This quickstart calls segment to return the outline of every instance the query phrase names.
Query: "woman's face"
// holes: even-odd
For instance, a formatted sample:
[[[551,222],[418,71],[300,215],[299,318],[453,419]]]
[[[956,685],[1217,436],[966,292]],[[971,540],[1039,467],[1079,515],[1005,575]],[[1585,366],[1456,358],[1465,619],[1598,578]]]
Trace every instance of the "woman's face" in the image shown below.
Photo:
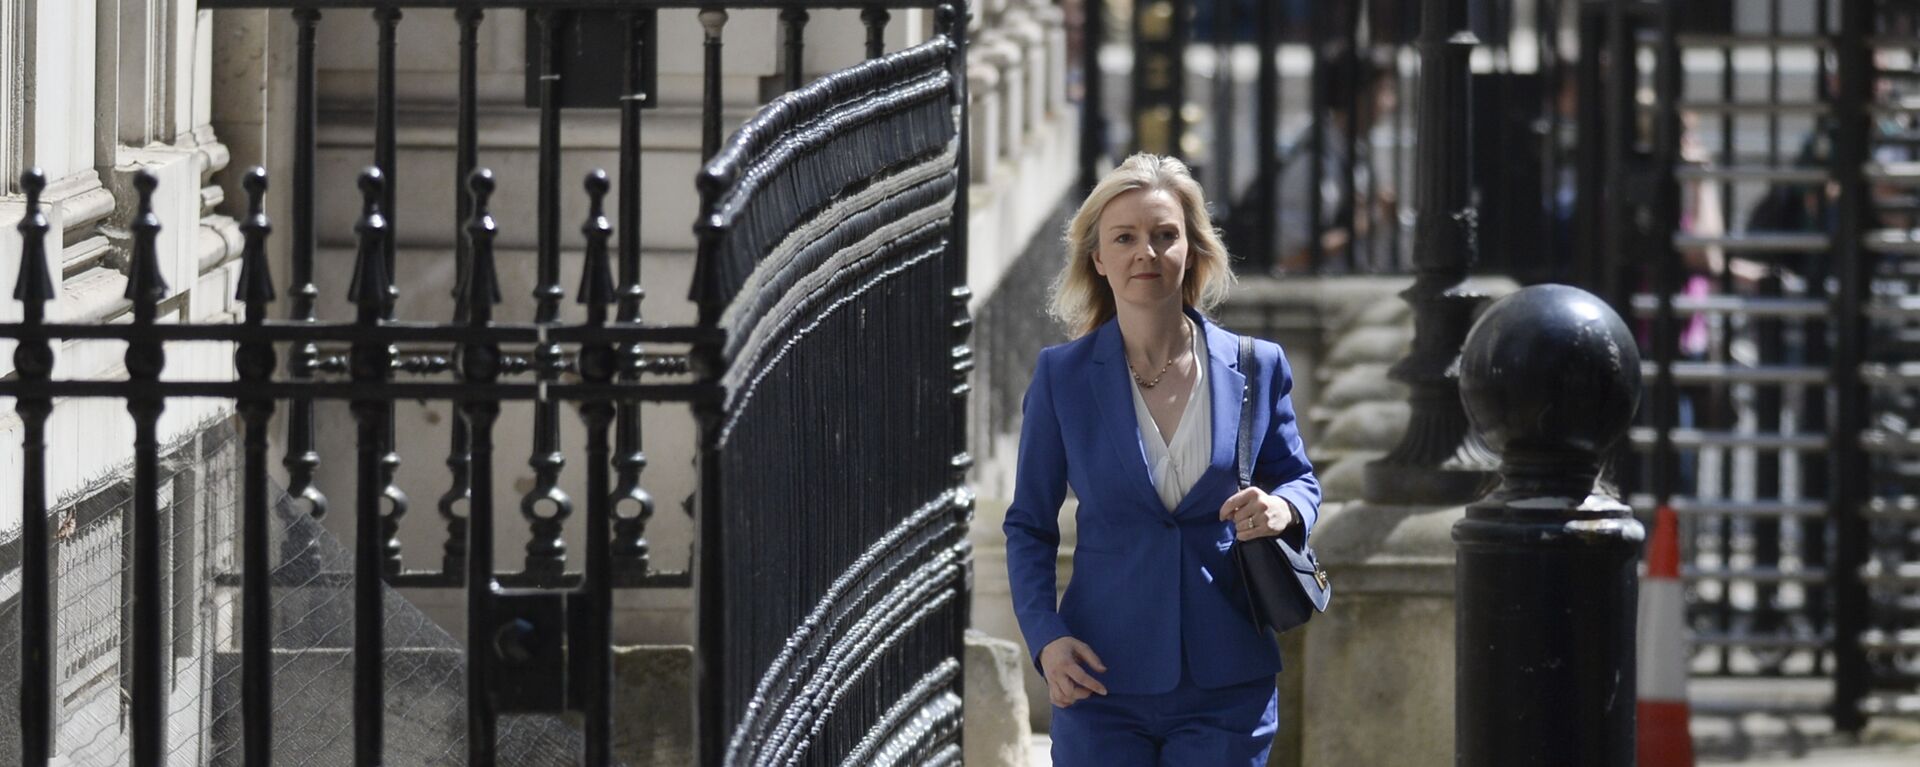
[[[1103,210],[1096,225],[1097,243],[1093,256],[1095,271],[1107,279],[1117,302],[1141,308],[1155,308],[1170,302],[1178,308],[1183,298],[1183,285],[1188,272],[1188,244],[1183,207],[1173,193],[1158,189],[1134,189],[1115,197]]]

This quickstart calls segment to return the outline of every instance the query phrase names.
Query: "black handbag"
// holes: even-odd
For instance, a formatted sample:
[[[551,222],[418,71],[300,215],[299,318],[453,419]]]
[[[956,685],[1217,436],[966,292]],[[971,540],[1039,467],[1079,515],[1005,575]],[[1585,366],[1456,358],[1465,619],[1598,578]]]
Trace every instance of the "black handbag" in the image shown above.
[[[1257,625],[1264,624],[1276,632],[1283,633],[1304,624],[1317,612],[1324,612],[1331,597],[1330,581],[1306,539],[1304,525],[1294,524],[1282,531],[1282,535],[1235,542],[1231,550],[1231,556],[1246,588],[1249,610]],[[1239,488],[1244,489],[1252,485],[1253,459],[1251,453],[1253,414],[1252,386],[1255,377],[1252,338],[1241,336],[1239,350],[1240,369],[1245,378],[1236,453]]]

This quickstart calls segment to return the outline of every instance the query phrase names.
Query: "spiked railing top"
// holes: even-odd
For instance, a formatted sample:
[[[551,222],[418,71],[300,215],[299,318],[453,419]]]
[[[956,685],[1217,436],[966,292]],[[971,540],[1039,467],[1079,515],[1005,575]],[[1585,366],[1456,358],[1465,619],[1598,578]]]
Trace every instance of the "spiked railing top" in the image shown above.
[[[134,175],[133,184],[138,195],[137,209],[130,227],[133,237],[131,262],[128,282],[124,296],[134,302],[136,322],[152,322],[157,303],[166,296],[169,289],[161,270],[156,243],[161,224],[152,207],[152,196],[158,185],[158,178],[144,169]]]
[[[359,187],[363,197],[363,213],[354,227],[359,239],[358,255],[349,290],[349,298],[357,307],[357,317],[361,322],[378,321],[389,298],[388,281],[382,241],[386,233],[386,222],[379,206],[384,186],[384,176],[377,167],[369,167],[363,170],[359,178]]]
[[[466,226],[472,262],[469,266],[467,304],[469,325],[479,327],[491,322],[492,306],[502,301],[493,255],[493,240],[497,232],[497,226],[489,210],[490,197],[496,187],[491,169],[477,168],[469,175],[468,184],[473,199],[472,215]]]
[[[264,168],[255,166],[244,178],[243,186],[248,196],[248,214],[241,226],[245,240],[239,283],[236,288],[235,298],[246,305],[246,321],[251,324],[263,322],[266,316],[266,305],[275,299],[271,271],[266,252],[266,240],[272,229],[271,222],[264,212],[264,194],[268,186],[268,177]]]
[[[610,186],[606,172],[596,169],[585,178],[584,185],[590,200],[590,212],[581,229],[586,238],[586,249],[577,301],[587,306],[591,322],[598,324],[605,321],[605,307],[616,299],[616,292],[607,245],[613,232],[611,224],[604,212],[604,198]]]
[[[17,227],[22,237],[21,259],[13,297],[26,305],[26,320],[36,322],[42,318],[44,302],[54,299],[56,293],[47,264],[45,249],[45,237],[50,228],[49,221],[40,207],[40,196],[47,184],[43,171],[36,167],[25,171],[20,178],[20,185],[27,196],[27,212]]]

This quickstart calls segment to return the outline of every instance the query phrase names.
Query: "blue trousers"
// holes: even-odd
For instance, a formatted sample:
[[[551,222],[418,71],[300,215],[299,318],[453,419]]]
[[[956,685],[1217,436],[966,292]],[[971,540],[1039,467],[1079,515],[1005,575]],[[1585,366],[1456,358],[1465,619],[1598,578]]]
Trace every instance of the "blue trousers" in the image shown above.
[[[1066,708],[1054,706],[1052,722],[1052,759],[1055,767],[1264,767],[1279,722],[1276,684],[1271,678],[1220,689],[1203,689],[1195,685],[1183,669],[1181,682],[1172,692],[1155,695],[1093,695]]]

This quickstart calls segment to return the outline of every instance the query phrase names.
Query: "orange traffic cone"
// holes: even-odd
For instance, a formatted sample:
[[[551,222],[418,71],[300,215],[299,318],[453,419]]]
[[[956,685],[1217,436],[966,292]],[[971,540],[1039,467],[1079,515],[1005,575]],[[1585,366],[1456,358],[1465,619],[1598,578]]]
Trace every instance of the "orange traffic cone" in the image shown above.
[[[1692,767],[1695,763],[1689,724],[1690,714],[1686,690],[1689,651],[1684,630],[1685,598],[1679,575],[1680,557],[1676,515],[1671,508],[1663,505],[1656,513],[1654,529],[1647,551],[1647,572],[1640,585],[1638,611],[1637,660],[1637,751],[1639,767]]]

